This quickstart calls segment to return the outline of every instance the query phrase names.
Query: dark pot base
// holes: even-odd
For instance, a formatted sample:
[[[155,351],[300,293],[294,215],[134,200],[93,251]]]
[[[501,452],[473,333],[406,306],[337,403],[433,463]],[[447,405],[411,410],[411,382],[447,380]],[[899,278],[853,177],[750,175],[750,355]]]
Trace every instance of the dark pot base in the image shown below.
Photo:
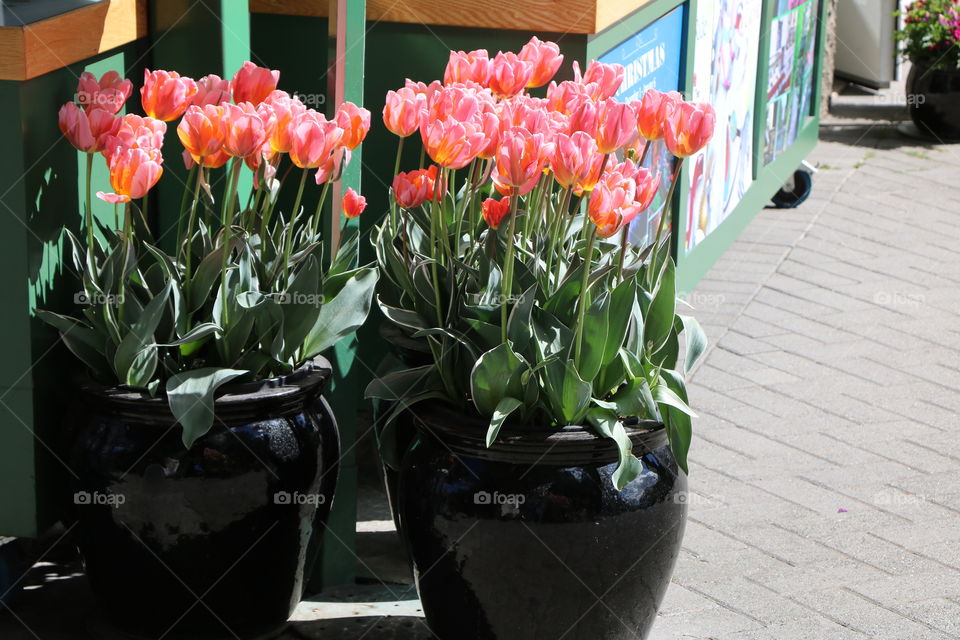
[[[436,429],[407,454],[399,480],[399,515],[414,566],[417,585],[430,629],[442,640],[622,640],[644,638],[653,624],[679,552],[686,514],[686,477],[678,470],[661,429],[634,446],[645,468],[637,479],[618,493],[610,481],[617,464],[585,454],[583,464],[569,462],[574,453],[548,441],[542,444],[541,461],[496,461],[497,452],[484,451],[470,456],[462,442],[452,442]],[[428,432],[440,418],[424,415]],[[561,465],[550,463],[554,455],[568,460]],[[463,417],[446,428],[462,428]]]
[[[908,108],[911,119],[921,133],[941,142],[960,142],[960,71],[930,70],[916,63],[911,69],[907,81],[907,89],[909,101]]]

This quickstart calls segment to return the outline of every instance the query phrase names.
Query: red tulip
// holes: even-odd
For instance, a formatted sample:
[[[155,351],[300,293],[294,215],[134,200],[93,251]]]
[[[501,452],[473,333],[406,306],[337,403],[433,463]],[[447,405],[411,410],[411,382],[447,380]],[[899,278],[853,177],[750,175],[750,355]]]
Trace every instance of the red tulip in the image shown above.
[[[97,197],[109,203],[119,203],[128,202],[132,199],[142,198],[156,183],[162,174],[162,155],[158,149],[147,150],[138,148],[129,148],[118,151],[109,160],[110,180],[114,193],[97,192]]]
[[[499,52],[493,60],[489,86],[495,96],[502,98],[508,98],[518,94],[525,88],[533,76],[535,64],[521,59],[514,52]]]
[[[475,82],[483,87],[488,85],[492,71],[492,63],[486,50],[481,49],[466,53],[462,51],[450,51],[448,63],[444,73],[444,84],[449,85],[457,83]]]
[[[716,120],[715,110],[709,103],[700,103],[682,102],[677,107],[672,116],[667,119],[664,128],[664,140],[669,151],[678,158],[684,158],[694,154],[705,146],[713,137]]]
[[[351,188],[348,188],[344,194],[342,200],[342,211],[347,218],[355,218],[361,216],[367,205],[366,198],[358,194]]]
[[[112,70],[106,72],[98,81],[94,75],[88,72],[81,73],[77,91],[77,100],[85,110],[101,109],[113,114],[118,113],[132,93],[132,81],[121,78],[118,72]]]
[[[229,81],[225,80],[214,74],[210,74],[197,81],[197,86],[198,90],[191,100],[191,104],[202,107],[209,104],[218,105],[223,102],[230,101],[231,95]]]
[[[482,214],[485,221],[491,229],[497,229],[504,218],[509,214],[510,208],[510,197],[505,197],[498,201],[493,198],[487,198],[482,204]]]
[[[595,135],[600,153],[605,154],[613,153],[621,149],[636,136],[636,115],[631,105],[620,103],[612,97],[599,104],[597,119],[598,125]]]
[[[395,91],[388,91],[383,112],[383,120],[386,127],[394,134],[401,137],[407,137],[413,134],[419,126],[421,114],[426,108],[426,93],[419,93],[408,86]]]
[[[260,67],[249,61],[245,61],[242,66],[236,73],[230,83],[234,102],[238,104],[242,102],[249,102],[257,106],[266,99],[276,89],[279,78],[279,71]]]
[[[530,88],[542,87],[548,83],[557,72],[562,63],[564,56],[560,54],[559,46],[553,42],[543,42],[535,36],[521,49],[519,56],[520,59],[533,64],[534,70],[532,75],[526,86]]]
[[[289,134],[291,147],[289,153],[291,161],[300,168],[317,168],[327,160],[338,145],[343,135],[343,131],[335,122],[327,121],[323,115],[310,108],[296,117],[289,127]]]
[[[675,91],[667,93],[663,93],[653,89],[649,89],[644,94],[642,100],[634,105],[637,115],[637,127],[641,136],[647,140],[658,140],[664,137],[664,125],[677,106],[683,101],[681,94]]]
[[[181,116],[199,91],[195,81],[186,77],[181,77],[178,73],[159,70],[151,72],[145,69],[144,74],[144,83],[140,90],[143,109],[149,117],[164,121],[171,121]]]
[[[357,106],[351,102],[344,102],[338,107],[335,117],[336,124],[344,131],[340,144],[350,150],[355,149],[365,138],[370,128],[371,114],[369,110]]]
[[[437,165],[432,165],[427,169],[421,169],[408,172],[401,172],[393,180],[392,189],[395,199],[400,206],[407,209],[419,206],[427,201],[432,201],[438,195],[436,187],[438,171]],[[438,194],[442,197],[442,188]]]

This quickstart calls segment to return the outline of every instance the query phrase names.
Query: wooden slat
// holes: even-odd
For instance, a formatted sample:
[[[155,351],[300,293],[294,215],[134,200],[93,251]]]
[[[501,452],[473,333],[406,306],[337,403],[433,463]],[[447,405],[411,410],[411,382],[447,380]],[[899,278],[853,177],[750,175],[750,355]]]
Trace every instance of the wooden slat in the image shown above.
[[[0,79],[22,81],[77,62],[130,42],[147,35],[147,0],[109,0],[64,13],[21,27],[0,27]]]

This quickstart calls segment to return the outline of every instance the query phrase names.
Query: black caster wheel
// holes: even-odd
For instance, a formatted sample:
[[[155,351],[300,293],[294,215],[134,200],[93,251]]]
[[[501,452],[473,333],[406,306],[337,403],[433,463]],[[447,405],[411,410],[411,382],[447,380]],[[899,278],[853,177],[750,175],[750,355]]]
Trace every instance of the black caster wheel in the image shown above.
[[[812,174],[803,169],[798,169],[793,175],[792,180],[785,185],[773,196],[772,201],[773,205],[777,208],[795,208],[804,202],[809,196],[812,190],[813,182]]]

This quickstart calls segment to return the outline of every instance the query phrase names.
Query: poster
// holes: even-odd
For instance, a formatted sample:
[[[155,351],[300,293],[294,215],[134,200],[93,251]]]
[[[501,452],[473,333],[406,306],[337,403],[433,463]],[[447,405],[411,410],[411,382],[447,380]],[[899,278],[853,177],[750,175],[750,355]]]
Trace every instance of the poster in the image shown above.
[[[769,78],[767,90],[767,107],[764,140],[764,164],[769,164],[783,151],[793,144],[807,117],[811,114],[814,86],[815,57],[819,0],[778,0],[778,12],[771,25],[769,59]]]
[[[625,68],[624,81],[615,97],[622,102],[640,101],[647,89],[655,89],[662,92],[679,90],[681,83],[681,66],[686,7],[682,4],[599,58],[600,62],[621,64]],[[653,240],[666,200],[673,168],[673,158],[660,140],[651,144],[644,165],[662,176],[659,190],[645,215],[638,216],[629,226],[629,241],[636,246],[642,246]]]
[[[752,182],[754,109],[763,0],[717,0],[698,3],[694,57],[694,75],[692,100],[712,103],[718,116],[714,138],[704,151],[693,156],[687,169],[690,180],[685,245],[688,251],[696,246],[728,216],[740,201]]]

